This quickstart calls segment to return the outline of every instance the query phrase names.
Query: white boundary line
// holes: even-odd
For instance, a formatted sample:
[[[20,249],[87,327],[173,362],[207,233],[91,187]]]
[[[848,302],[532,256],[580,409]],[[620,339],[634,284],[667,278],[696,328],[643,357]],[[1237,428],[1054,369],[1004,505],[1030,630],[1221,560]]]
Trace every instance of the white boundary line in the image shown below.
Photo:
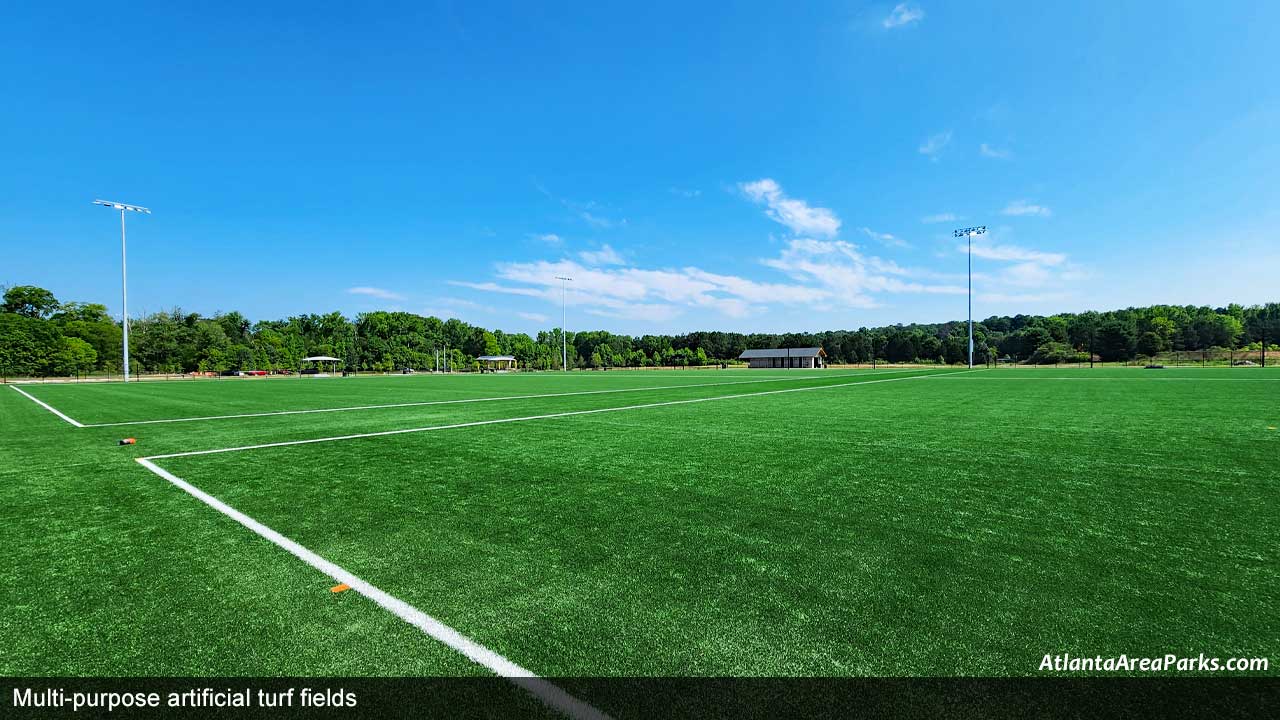
[[[954,373],[944,373],[928,375],[917,375],[824,385],[717,396],[583,410],[510,418],[504,418],[431,426],[268,443],[234,447],[183,452],[149,456],[144,459],[152,460],[224,453],[269,448],[291,446],[424,432],[568,417],[737,399],[760,396],[829,389],[935,377],[946,375],[973,372],[978,370],[967,370]]]
[[[847,373],[824,376],[802,376],[779,378],[764,378],[756,380],[742,380],[708,383],[693,383],[676,385],[534,394],[508,396],[427,401],[331,408],[274,411],[238,414],[98,423],[86,424],[77,426],[94,428],[234,419],[387,409],[442,405],[566,397],[573,396],[667,390],[799,380],[814,380],[864,376],[873,373]],[[923,372],[919,370],[903,371],[886,371],[890,373],[903,372]]]
[[[967,380],[1049,381],[1055,380],[1066,381],[1126,381],[1137,382],[1160,381],[1187,381],[1199,383],[1217,381],[1240,382],[1280,382],[1280,377],[1272,378],[1205,378],[1183,377],[1076,377],[1047,376],[1043,377],[987,377],[961,378]]]
[[[338,565],[327,560],[307,548],[156,465],[146,458],[137,458],[139,464],[216,510],[293,555],[338,583],[345,583],[353,590],[433,638],[501,677],[508,679],[549,706],[575,719],[603,719],[609,716],[550,682],[464,635],[415,607],[371,584]]]
[[[14,390],[26,397],[77,428],[82,428],[86,426],[53,407],[47,403],[31,395],[15,385],[10,385]]]

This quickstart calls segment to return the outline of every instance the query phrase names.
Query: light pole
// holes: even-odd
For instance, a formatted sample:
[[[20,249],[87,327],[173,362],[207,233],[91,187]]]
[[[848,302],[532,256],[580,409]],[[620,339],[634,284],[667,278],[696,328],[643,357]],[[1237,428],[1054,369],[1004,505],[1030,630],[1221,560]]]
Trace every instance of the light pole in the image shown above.
[[[966,237],[968,244],[968,368],[973,369],[973,353],[974,349],[972,307],[972,236],[986,234],[986,225],[954,230],[953,237]]]
[[[565,287],[565,283],[573,280],[570,277],[556,276],[556,279],[560,280],[562,285],[562,370],[567,372],[567,347],[566,324],[567,314],[565,300],[566,295]]]
[[[119,210],[121,223],[122,283],[122,318],[123,336],[122,340],[123,356],[123,381],[128,383],[130,374],[129,365],[129,324],[127,304],[127,264],[125,218],[125,212],[130,211],[151,214],[150,210],[144,207],[95,199],[94,204]]]

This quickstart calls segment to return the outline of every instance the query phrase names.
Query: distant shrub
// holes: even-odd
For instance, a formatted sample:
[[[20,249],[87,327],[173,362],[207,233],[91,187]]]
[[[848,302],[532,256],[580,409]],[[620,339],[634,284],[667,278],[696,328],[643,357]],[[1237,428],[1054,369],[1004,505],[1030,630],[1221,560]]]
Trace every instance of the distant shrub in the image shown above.
[[[1039,346],[1028,360],[1028,364],[1054,364],[1088,362],[1088,355],[1075,350],[1065,343],[1057,342],[1046,342]]]

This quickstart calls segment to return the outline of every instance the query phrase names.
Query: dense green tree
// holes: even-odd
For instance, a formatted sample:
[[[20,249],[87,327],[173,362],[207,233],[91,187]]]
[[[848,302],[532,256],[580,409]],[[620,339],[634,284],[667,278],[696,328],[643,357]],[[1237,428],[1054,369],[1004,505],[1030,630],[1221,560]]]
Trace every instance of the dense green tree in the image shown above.
[[[1136,349],[1139,355],[1148,356],[1153,356],[1167,349],[1167,344],[1161,336],[1153,331],[1147,331],[1138,337]]]
[[[59,309],[59,304],[52,292],[43,288],[27,285],[21,285],[6,288],[3,295],[3,305],[0,310],[6,313],[10,313],[32,318],[47,318]]]
[[[97,361],[97,353],[90,344],[78,338],[63,336],[61,340],[60,346],[53,356],[51,364],[51,371],[53,375],[77,376],[92,371]]]
[[[1095,352],[1103,361],[1119,361],[1132,359],[1136,351],[1136,343],[1135,330],[1130,324],[1118,319],[1111,319],[1103,322],[1098,328],[1095,348]]]
[[[392,370],[402,367],[434,368],[438,351],[457,369],[470,367],[478,354],[512,354],[522,367],[548,370],[561,368],[561,336],[558,329],[541,330],[534,336],[478,327],[454,318],[445,320],[401,312],[362,313],[352,321],[335,311],[253,323],[236,311],[205,317],[175,309],[135,319],[131,324],[131,351],[137,371],[187,372],[201,370],[298,368],[303,356],[321,354],[342,358],[349,369]],[[1071,362],[1092,348],[1105,360],[1121,360],[1173,350],[1188,351],[1236,347],[1257,349],[1265,337],[1269,346],[1280,342],[1280,303],[1246,307],[1158,306],[1081,314],[995,316],[974,324],[974,360],[981,365],[997,353],[1035,362]],[[699,331],[678,335],[631,336],[590,330],[567,335],[570,367],[685,366],[735,360],[746,348],[823,346],[831,363],[938,361],[960,365],[967,360],[967,322],[954,322],[778,334]],[[10,375],[66,374],[119,369],[121,329],[101,304],[73,302],[59,304],[50,291],[30,285],[6,289],[0,320],[0,372]]]
[[[15,313],[0,313],[0,375],[5,377],[46,375],[51,372],[54,353],[60,348],[62,338],[55,325],[43,319]]]

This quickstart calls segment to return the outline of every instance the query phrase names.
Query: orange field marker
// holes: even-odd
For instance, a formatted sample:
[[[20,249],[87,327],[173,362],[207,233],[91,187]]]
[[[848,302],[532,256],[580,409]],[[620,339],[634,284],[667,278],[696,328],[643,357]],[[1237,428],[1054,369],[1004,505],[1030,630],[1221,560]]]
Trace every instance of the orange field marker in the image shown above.
[[[345,583],[334,586],[330,590],[331,593],[339,593],[347,591],[351,589],[349,585]]]

